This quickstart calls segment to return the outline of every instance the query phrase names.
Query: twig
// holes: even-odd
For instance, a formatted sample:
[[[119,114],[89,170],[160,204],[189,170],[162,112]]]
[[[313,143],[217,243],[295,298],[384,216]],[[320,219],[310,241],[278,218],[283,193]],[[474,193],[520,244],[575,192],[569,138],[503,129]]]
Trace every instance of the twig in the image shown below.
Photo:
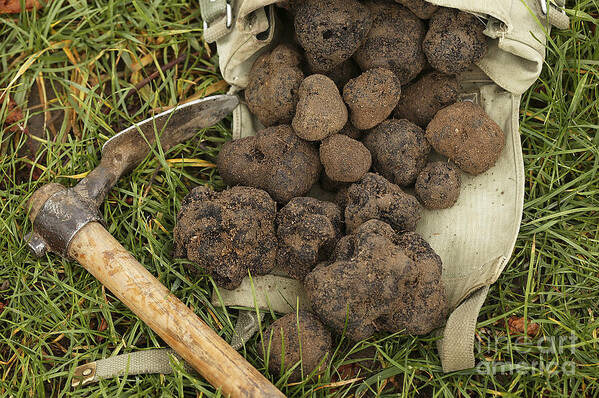
[[[187,52],[185,52],[177,58],[162,66],[158,72],[158,70],[153,73],[135,85],[135,87],[129,90],[129,92],[125,95],[124,100],[128,99],[132,95],[148,84],[154,79],[160,75],[160,72],[164,72],[172,68],[185,60],[187,56]]]

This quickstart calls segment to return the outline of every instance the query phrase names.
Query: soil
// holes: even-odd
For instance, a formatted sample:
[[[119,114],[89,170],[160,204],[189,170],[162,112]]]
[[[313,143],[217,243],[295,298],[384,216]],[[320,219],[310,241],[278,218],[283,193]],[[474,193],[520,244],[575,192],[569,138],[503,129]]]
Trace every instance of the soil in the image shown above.
[[[217,163],[221,177],[227,185],[245,185],[265,189],[277,202],[286,203],[296,196],[304,196],[318,180],[321,171],[321,167],[317,148],[312,144],[299,138],[287,124],[260,130],[256,136],[230,141],[224,144],[217,158]]]
[[[475,175],[485,172],[495,164],[500,155],[505,143],[505,132],[489,117],[481,106],[472,102],[466,101],[458,102],[439,111],[427,127],[426,138],[436,151],[452,160],[459,168],[465,172]]]
[[[320,159],[326,174],[331,180],[339,182],[355,182],[360,180],[370,168],[372,163],[371,153],[361,142],[341,134],[334,134],[323,141],[320,147]]]
[[[235,187],[222,192],[214,192],[203,185],[192,190],[183,200],[177,219],[177,224],[174,230],[175,256],[187,258],[195,264],[189,266],[196,271],[205,270],[213,279],[218,286],[228,289],[233,289],[239,286],[242,280],[249,272],[253,275],[265,275],[275,267],[277,247],[277,239],[275,233],[276,204],[264,190],[248,187]]]

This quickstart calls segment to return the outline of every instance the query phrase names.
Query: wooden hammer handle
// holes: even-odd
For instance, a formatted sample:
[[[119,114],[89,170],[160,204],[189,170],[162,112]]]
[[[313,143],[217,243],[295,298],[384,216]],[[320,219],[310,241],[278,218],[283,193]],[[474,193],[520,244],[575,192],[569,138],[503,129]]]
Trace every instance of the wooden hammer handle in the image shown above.
[[[81,229],[71,241],[68,254],[76,260],[124,303],[206,379],[210,383],[232,397],[285,397],[282,393],[175,296],[152,275],[97,222],[91,222]]]

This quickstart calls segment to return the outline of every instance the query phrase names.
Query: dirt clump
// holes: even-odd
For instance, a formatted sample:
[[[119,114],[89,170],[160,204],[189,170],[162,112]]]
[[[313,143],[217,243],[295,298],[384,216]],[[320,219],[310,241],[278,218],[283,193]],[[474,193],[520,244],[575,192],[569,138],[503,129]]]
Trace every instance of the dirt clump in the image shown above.
[[[439,110],[456,102],[458,98],[459,90],[459,85],[455,76],[443,74],[438,72],[432,72],[425,75],[418,80],[411,84],[402,88],[402,95],[394,113],[394,117],[398,119],[406,119],[414,123],[423,128],[425,128]]]
[[[335,134],[322,141],[320,148],[320,159],[326,173],[331,180],[341,182],[355,182],[361,179],[370,168],[372,163],[371,153],[361,142],[341,134]]]
[[[495,164],[501,153],[505,144],[505,132],[489,117],[481,106],[472,102],[458,102],[439,111],[426,128],[426,138],[436,151],[452,160],[459,168],[465,172],[475,175],[485,172]]]
[[[313,71],[317,73],[327,73],[352,56],[365,39],[372,23],[369,9],[357,0],[306,0],[301,2],[295,2],[295,14],[294,25],[297,39],[306,52],[306,57]]]
[[[486,26],[473,15],[456,9],[448,8],[441,8],[430,19],[428,31],[422,45],[428,61],[433,68],[447,74],[457,74],[463,72],[486,54],[488,48],[487,39],[483,32]]]
[[[417,197],[424,206],[429,209],[444,209],[452,207],[456,202],[460,193],[461,180],[458,169],[449,162],[438,161],[429,163],[420,173],[417,178],[415,186],[415,192]]]
[[[425,137],[424,131],[418,126],[407,120],[388,119],[370,131],[363,140],[364,144],[370,151],[373,157],[374,169],[389,180],[400,186],[407,186],[413,184],[420,172],[426,165],[431,148]]]
[[[425,334],[441,325],[447,310],[447,304],[444,288],[441,282],[441,261],[427,243],[415,233],[399,235],[387,224],[378,220],[370,220],[363,224],[351,235],[346,236],[339,241],[331,262],[317,266],[305,279],[305,287],[313,309],[317,316],[336,332],[340,334],[345,332],[351,340],[356,341],[368,338],[378,331],[396,332],[404,330],[408,333]]]
[[[233,289],[239,286],[242,280],[249,272],[253,275],[263,275],[272,270],[276,263],[277,240],[275,232],[276,204],[264,190],[248,187],[236,187],[220,192],[215,192],[206,187],[201,186],[194,189],[183,199],[180,211],[177,216],[177,224],[174,230],[175,256],[189,259],[199,268],[205,270],[213,279],[218,286],[228,289]]]
[[[326,367],[326,361],[330,359],[332,348],[332,339],[330,333],[317,317],[307,311],[299,311],[297,315],[293,313],[288,314],[272,323],[265,332],[262,356],[269,355],[268,365],[270,372],[275,375],[287,372],[301,360],[302,362],[291,373],[288,380],[293,382],[302,380],[302,376],[306,377],[320,366]]]
[[[425,36],[426,31],[424,23],[409,10],[395,3],[386,2],[382,0],[372,0],[365,3],[371,12],[373,21],[372,26],[365,41],[355,54],[354,58],[363,71],[378,67],[390,69],[396,74],[403,86],[415,78],[423,69],[426,65],[426,59],[422,47],[422,41]]]
[[[341,236],[343,220],[340,208],[336,204],[309,197],[298,197],[293,199],[280,210],[277,216],[277,235],[279,243],[277,257],[277,265],[286,271],[291,277],[302,280],[319,262],[329,260],[335,245]]]
[[[321,169],[318,151],[314,145],[299,138],[287,124],[264,129],[258,132],[256,136],[243,138],[225,143],[218,156],[217,163],[220,174],[226,184],[231,185],[247,185],[263,189],[269,193],[277,202],[286,203],[294,197],[305,195],[318,180]]]
[[[245,100],[250,110],[264,126],[271,126],[277,124],[289,124],[293,117],[298,99],[298,91],[304,75],[299,66],[301,62],[301,55],[289,45],[281,44],[275,48],[272,52],[263,54],[255,61],[250,72],[248,85],[245,90]]]
[[[437,11],[439,7],[424,0],[394,0],[398,3],[406,7],[411,11],[418,17],[425,20],[430,19],[433,14]]]
[[[331,79],[323,75],[316,74],[308,77],[302,82],[299,91],[299,99],[296,110],[295,116],[293,117],[292,126],[297,135],[301,138],[310,141],[314,141],[321,140],[343,129],[348,119],[348,114],[347,109],[335,84]]]
[[[398,232],[415,230],[416,226],[421,216],[422,208],[417,199],[413,196],[404,192],[400,187],[390,182],[382,176],[372,173],[367,173],[360,182],[351,185],[346,192],[338,194],[338,203],[346,203],[345,212],[344,211],[347,232],[355,231],[359,226],[369,220],[376,219],[386,222]]]
[[[390,115],[400,99],[401,87],[399,80],[391,70],[383,68],[373,68],[363,73],[358,77],[349,81],[344,87],[343,92],[343,99],[348,106],[351,112],[351,121],[354,126],[361,130],[373,128],[384,120]]]

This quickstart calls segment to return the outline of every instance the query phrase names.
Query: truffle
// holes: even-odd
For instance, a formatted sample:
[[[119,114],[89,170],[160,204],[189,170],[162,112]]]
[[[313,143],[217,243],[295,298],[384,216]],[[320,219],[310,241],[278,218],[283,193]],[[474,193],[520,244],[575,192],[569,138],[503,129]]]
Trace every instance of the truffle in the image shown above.
[[[368,149],[360,142],[345,135],[339,134],[334,134],[323,141],[320,147],[320,159],[326,173],[331,180],[341,182],[355,182],[361,179],[370,168],[372,163],[371,155]]]
[[[379,124],[388,117],[396,106],[400,98],[401,88],[400,82],[391,70],[382,68],[374,68],[365,72],[358,77],[349,81],[344,87],[343,92],[343,98],[351,112],[351,121],[354,126],[361,130],[369,129]]]
[[[360,75],[361,71],[359,67],[352,58],[350,58],[337,66],[332,70],[326,74],[330,79],[334,81],[340,91],[341,91],[347,82],[352,79]]]
[[[394,117],[398,119],[407,119],[423,128],[425,128],[439,110],[456,102],[458,98],[459,89],[459,85],[455,76],[447,75],[437,72],[433,72],[425,75],[415,82],[402,88],[402,96],[394,112]]]
[[[277,246],[277,239],[275,233],[276,204],[264,190],[248,187],[237,187],[221,192],[215,192],[201,185],[193,190],[183,199],[177,218],[177,224],[174,230],[175,252],[176,257],[185,257],[207,272],[218,286],[228,289],[233,289],[239,286],[243,278],[248,275],[248,270],[253,275],[265,275],[275,266]]]
[[[439,111],[426,128],[426,138],[436,151],[452,160],[459,168],[465,172],[475,175],[485,172],[495,164],[500,155],[505,143],[505,133],[486,113],[480,105],[468,101],[458,102]]]
[[[377,331],[399,332],[404,329],[407,333],[425,334],[442,325],[447,309],[447,302],[444,287],[441,281],[441,261],[427,243],[414,232],[399,236],[386,222],[371,220],[363,224],[351,235],[346,236],[338,242],[332,263],[319,265],[305,278],[305,288],[316,315],[338,334],[345,332],[352,341],[368,338]]]
[[[352,232],[365,222],[371,219],[378,219],[387,223],[397,231],[414,231],[421,216],[422,208],[417,199],[413,196],[404,192],[400,187],[390,182],[380,175],[368,172],[359,183],[352,184],[348,189],[345,198],[339,197],[339,199],[346,202],[345,213],[346,230]]]
[[[286,271],[291,277],[302,280],[319,262],[329,260],[336,243],[341,236],[342,222],[341,210],[336,204],[309,197],[298,197],[293,199],[279,211],[277,218],[277,235],[279,243],[279,248],[277,254],[277,265]]]
[[[218,156],[217,163],[220,174],[226,184],[231,185],[246,185],[264,189],[278,202],[285,203],[294,197],[305,195],[319,178],[321,168],[318,151],[312,144],[299,138],[287,124],[264,129],[258,132],[256,136],[243,138],[225,143]]]
[[[451,163],[438,161],[430,163],[421,171],[417,178],[415,186],[415,191],[416,195],[424,207],[431,209],[444,209],[452,207],[456,202],[459,196],[460,191],[461,179],[458,171]]]
[[[313,71],[320,73],[327,73],[352,56],[364,40],[372,24],[369,9],[357,0],[306,0],[296,3],[294,26],[298,41],[305,51],[307,59]]]
[[[347,136],[356,140],[360,140],[362,136],[362,132],[354,126],[353,125],[349,120],[344,127],[339,133]]]
[[[407,120],[389,119],[382,123],[367,134],[363,141],[372,154],[374,169],[390,181],[401,186],[407,186],[414,183],[418,174],[426,165],[431,148],[425,137],[424,131],[418,126]]]
[[[268,366],[271,373],[277,375],[291,371],[288,381],[298,381],[303,379],[321,366],[326,367],[326,361],[331,359],[332,341],[331,334],[315,316],[307,312],[299,311],[298,315],[291,313],[286,315],[272,323],[264,335],[264,350],[268,356]]]
[[[291,122],[298,99],[298,89],[304,77],[303,73],[299,67],[301,57],[298,52],[288,45],[283,44],[278,46],[270,53],[262,54],[254,63],[250,72],[248,85],[245,90],[245,100],[250,110],[264,126],[271,126],[277,124],[287,124]]]
[[[316,74],[308,77],[302,82],[299,91],[299,101],[297,105],[295,117],[293,117],[292,126],[297,135],[301,138],[310,141],[321,140],[328,136],[338,132],[344,127],[348,119],[348,114],[347,109],[334,82],[329,78],[323,75]]]
[[[426,65],[426,59],[421,44],[426,32],[424,22],[407,9],[398,4],[386,2],[381,0],[371,0],[366,3],[371,12],[373,20],[372,27],[365,41],[355,54],[354,58],[363,71],[378,67],[391,69],[398,77],[403,86],[415,78],[423,69]]]
[[[441,8],[431,17],[428,31],[422,45],[428,61],[433,68],[447,74],[457,74],[467,70],[471,65],[479,60],[486,54],[488,46],[486,37],[483,32],[485,28],[484,24],[478,20],[476,16],[453,8]]]
[[[421,19],[429,19],[437,11],[439,7],[424,0],[394,0],[398,3],[406,7]]]

